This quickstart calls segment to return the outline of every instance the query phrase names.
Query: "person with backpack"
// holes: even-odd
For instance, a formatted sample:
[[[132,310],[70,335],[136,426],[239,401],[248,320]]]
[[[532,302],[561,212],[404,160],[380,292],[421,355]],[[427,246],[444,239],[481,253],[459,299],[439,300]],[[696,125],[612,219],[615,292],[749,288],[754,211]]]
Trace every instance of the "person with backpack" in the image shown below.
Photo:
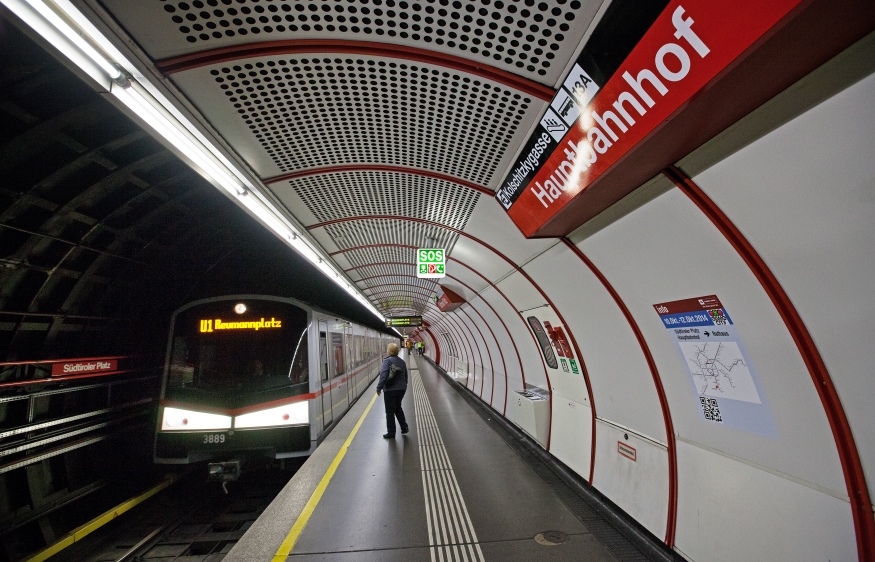
[[[396,427],[395,418],[397,418],[402,434],[408,433],[409,429],[402,407],[402,401],[407,388],[408,380],[408,373],[406,363],[399,356],[399,346],[393,342],[387,345],[387,356],[384,360],[380,370],[379,379],[377,386],[377,396],[383,394],[385,406],[387,425],[387,433],[382,436],[387,439],[395,439]]]

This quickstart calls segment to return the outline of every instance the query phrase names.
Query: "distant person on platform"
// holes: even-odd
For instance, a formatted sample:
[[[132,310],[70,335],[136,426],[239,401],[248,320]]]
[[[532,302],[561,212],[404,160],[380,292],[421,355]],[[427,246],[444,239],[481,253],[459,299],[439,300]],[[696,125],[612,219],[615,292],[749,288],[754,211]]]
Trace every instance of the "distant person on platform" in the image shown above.
[[[421,341],[420,341],[416,343],[416,345],[419,355],[423,355],[424,349],[424,343]]]
[[[409,429],[402,407],[402,401],[408,385],[408,373],[406,364],[403,359],[399,358],[399,346],[393,342],[387,345],[387,356],[384,360],[380,370],[377,388],[377,396],[383,394],[384,398],[387,426],[387,433],[382,436],[387,439],[395,439],[396,429],[395,418],[397,418],[402,434],[408,433]]]

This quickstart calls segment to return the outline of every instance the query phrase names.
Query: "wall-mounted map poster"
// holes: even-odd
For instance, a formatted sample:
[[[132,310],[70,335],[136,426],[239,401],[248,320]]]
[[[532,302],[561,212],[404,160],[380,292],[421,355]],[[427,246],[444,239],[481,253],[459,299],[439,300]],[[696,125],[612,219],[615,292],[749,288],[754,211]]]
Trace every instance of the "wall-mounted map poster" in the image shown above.
[[[702,418],[706,421],[770,437],[777,438],[777,430],[757,374],[735,326],[726,309],[715,295],[653,305],[674,342],[687,369],[698,402],[697,407]]]

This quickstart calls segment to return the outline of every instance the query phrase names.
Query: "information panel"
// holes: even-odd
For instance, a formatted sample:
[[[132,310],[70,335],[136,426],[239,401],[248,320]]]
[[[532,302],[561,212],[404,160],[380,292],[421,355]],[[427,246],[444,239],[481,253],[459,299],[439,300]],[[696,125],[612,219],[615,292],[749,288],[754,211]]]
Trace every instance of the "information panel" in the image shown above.
[[[386,328],[401,327],[417,327],[423,324],[421,316],[405,316],[403,317],[394,317],[386,318]]]
[[[446,276],[445,261],[446,257],[444,249],[417,249],[417,276],[420,278],[441,278]]]
[[[757,374],[741,339],[726,309],[715,295],[653,305],[674,342],[687,369],[698,402],[697,407],[702,418],[707,421],[770,437],[777,438],[776,427]]]

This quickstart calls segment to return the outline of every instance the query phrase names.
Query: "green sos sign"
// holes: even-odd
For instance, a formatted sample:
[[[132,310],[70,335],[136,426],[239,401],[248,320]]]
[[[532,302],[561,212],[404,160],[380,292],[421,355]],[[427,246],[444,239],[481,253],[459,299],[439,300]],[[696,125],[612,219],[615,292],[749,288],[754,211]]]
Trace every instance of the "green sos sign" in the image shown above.
[[[420,278],[441,278],[445,276],[446,257],[444,249],[417,249],[417,276]]]

